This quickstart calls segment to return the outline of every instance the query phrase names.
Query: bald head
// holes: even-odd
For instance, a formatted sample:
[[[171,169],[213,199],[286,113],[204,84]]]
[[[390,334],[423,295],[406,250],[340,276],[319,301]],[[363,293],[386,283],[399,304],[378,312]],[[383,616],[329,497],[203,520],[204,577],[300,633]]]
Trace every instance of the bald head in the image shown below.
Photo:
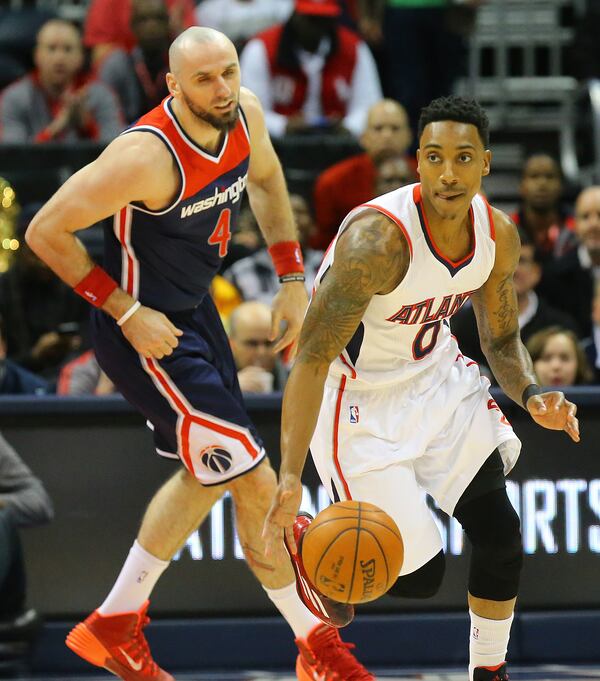
[[[250,327],[258,327],[270,329],[271,319],[271,309],[264,303],[257,301],[249,301],[241,304],[233,311],[230,317],[230,337],[235,339],[246,330]]]
[[[229,335],[231,348],[238,371],[252,365],[271,371],[275,365],[276,356],[273,350],[269,338],[271,327],[271,310],[266,304],[256,301],[251,301],[240,304],[232,313],[230,319],[230,331]]]
[[[169,49],[169,69],[177,76],[185,64],[196,57],[204,51],[203,47],[209,45],[214,48],[221,48],[225,53],[230,52],[237,62],[237,54],[234,45],[226,35],[212,28],[195,26],[187,29],[183,32],[174,40]]]
[[[393,99],[383,99],[376,103],[369,109],[366,128],[361,138],[361,143],[366,152],[377,162],[385,155],[405,154],[412,141],[412,135],[406,109]]]

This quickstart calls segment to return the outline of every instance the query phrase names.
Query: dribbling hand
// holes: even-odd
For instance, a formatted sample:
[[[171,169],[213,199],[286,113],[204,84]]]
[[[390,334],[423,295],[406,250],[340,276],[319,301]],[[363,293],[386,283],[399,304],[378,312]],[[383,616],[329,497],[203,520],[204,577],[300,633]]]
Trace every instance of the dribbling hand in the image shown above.
[[[293,533],[293,527],[302,499],[302,485],[299,477],[292,475],[286,475],[281,478],[265,520],[262,534],[265,548],[265,555],[269,557],[277,553],[273,547],[283,542],[284,533],[291,550],[296,553],[297,549]]]
[[[545,428],[553,430],[564,430],[571,438],[575,442],[580,442],[579,423],[576,417],[577,406],[566,399],[563,393],[558,391],[553,391],[531,396],[527,401],[526,407],[535,422]]]
[[[173,350],[179,343],[178,337],[182,336],[184,332],[174,326],[165,314],[144,306],[142,306],[122,325],[121,329],[124,335],[138,353],[149,359],[159,359],[172,354]]]

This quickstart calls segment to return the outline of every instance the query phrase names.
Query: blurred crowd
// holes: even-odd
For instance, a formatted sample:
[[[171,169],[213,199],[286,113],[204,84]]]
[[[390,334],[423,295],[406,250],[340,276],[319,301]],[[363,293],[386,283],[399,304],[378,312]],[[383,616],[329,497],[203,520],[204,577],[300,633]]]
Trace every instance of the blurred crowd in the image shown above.
[[[225,32],[239,49],[243,84],[259,95],[274,142],[283,138],[302,141],[315,134],[347,140],[351,154],[328,168],[311,159],[318,171],[310,188],[290,194],[306,266],[306,284],[309,294],[324,252],[345,216],[354,206],[417,180],[415,128],[420,109],[434,97],[451,93],[458,79],[466,73],[467,44],[481,0],[184,0],[90,0],[82,26],[34,6],[0,12],[0,143],[38,145],[90,142],[104,144],[167,96],[168,45],[179,32],[192,25],[210,26]],[[600,383],[600,187],[585,187],[578,193],[564,187],[559,162],[543,148],[525,160],[520,183],[520,202],[512,216],[521,233],[521,257],[515,276],[522,336],[532,355],[540,382],[546,386]],[[0,234],[10,247],[0,251],[0,384],[0,394],[105,395],[115,390],[96,362],[88,333],[86,304],[55,277],[27,246],[22,236],[39,206],[0,180]],[[276,356],[269,340],[270,305],[279,283],[250,207],[246,204],[212,293],[227,328],[244,393],[266,393],[282,390],[289,368],[287,357]],[[451,322],[463,351],[489,372],[479,346],[475,316],[467,304]],[[81,237],[97,239],[87,247],[101,260],[101,225]]]

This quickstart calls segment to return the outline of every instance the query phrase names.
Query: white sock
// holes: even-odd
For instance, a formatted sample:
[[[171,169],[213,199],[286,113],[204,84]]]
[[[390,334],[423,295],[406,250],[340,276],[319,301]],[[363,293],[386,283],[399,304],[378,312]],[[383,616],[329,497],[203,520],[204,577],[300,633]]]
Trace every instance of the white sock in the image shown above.
[[[312,629],[322,622],[313,615],[303,603],[297,593],[296,586],[296,581],[287,586],[279,589],[270,589],[263,587],[271,600],[291,627],[296,638],[306,638]]]
[[[169,561],[160,560],[145,550],[136,540],[131,549],[120,573],[112,589],[104,602],[98,609],[101,615],[110,615],[120,613],[137,611],[149,597],[158,579],[169,564]]]
[[[493,620],[480,617],[469,610],[471,623],[469,646],[470,655],[469,674],[469,680],[473,681],[473,672],[476,667],[494,667],[501,664],[505,661],[513,615],[509,619],[499,620]]]

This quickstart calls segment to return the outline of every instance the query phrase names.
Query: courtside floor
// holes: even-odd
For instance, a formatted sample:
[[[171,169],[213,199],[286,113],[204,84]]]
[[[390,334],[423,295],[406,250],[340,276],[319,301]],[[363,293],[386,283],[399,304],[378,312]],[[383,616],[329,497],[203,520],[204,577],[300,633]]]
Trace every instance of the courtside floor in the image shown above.
[[[600,667],[561,665],[548,665],[537,667],[527,667],[511,666],[510,671],[510,681],[581,681],[600,680]],[[241,672],[189,672],[176,674],[176,681],[296,681],[295,675],[267,672],[253,671]],[[466,670],[454,669],[417,670],[413,669],[399,670],[373,670],[378,679],[390,681],[466,681]],[[93,673],[89,675],[67,676],[63,674],[52,676],[14,676],[15,681],[71,681],[110,681],[117,678],[110,674],[97,674]]]

